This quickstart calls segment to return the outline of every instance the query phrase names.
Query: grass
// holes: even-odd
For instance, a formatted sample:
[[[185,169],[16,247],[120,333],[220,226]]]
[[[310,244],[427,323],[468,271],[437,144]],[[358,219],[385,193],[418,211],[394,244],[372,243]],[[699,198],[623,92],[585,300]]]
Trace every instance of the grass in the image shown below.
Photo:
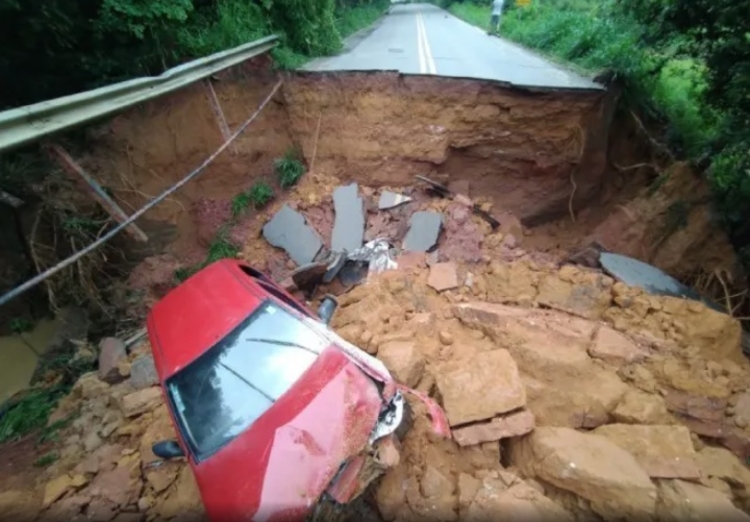
[[[56,452],[49,452],[39,457],[34,463],[34,466],[37,467],[46,468],[57,460],[58,460],[59,456]]]
[[[17,440],[29,433],[44,428],[51,413],[59,400],[67,390],[60,386],[31,389],[15,404],[10,407],[0,418],[0,443]]]
[[[233,199],[231,205],[232,214],[233,218],[237,218],[245,212],[250,207],[257,209],[262,208],[272,200],[274,196],[273,188],[267,183],[263,181],[258,181],[253,184],[249,190],[236,195]]]
[[[290,150],[281,158],[276,159],[274,163],[275,170],[279,180],[280,185],[284,188],[290,187],[296,184],[305,172],[305,167],[298,158],[297,154],[294,150]]]
[[[615,0],[561,0],[554,2],[535,0],[530,6],[511,9],[503,15],[500,30],[500,35],[555,59],[571,63],[586,71],[595,72],[606,70],[613,70],[624,83],[628,100],[652,117],[667,123],[667,138],[671,146],[685,156],[694,157],[703,153],[716,136],[720,118],[715,112],[707,108],[703,96],[706,86],[707,71],[699,60],[680,55],[680,41],[668,49],[649,48],[642,44],[643,28],[636,22],[615,9]],[[468,2],[453,3],[448,9],[456,16],[474,25],[487,29],[491,7]]]
[[[228,232],[226,226],[221,228],[210,245],[206,257],[202,262],[189,266],[180,268],[175,271],[174,277],[179,284],[197,272],[216,261],[227,258],[236,258],[241,249],[227,238]]]

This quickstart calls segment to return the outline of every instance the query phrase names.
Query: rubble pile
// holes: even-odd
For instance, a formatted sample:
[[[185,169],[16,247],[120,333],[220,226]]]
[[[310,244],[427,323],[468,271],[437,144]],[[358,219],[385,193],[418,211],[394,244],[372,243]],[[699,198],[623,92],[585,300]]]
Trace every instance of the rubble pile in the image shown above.
[[[509,220],[497,228],[456,200],[425,199],[419,192],[388,192],[381,202],[388,212],[386,219],[377,207],[377,193],[363,191],[360,199],[355,186],[339,193],[335,210],[352,207],[364,218],[349,229],[337,229],[295,256],[306,262],[341,240],[351,249],[382,235],[393,243],[416,241],[420,246],[398,252],[395,268],[375,274],[343,292],[331,326],[345,339],[379,358],[398,381],[430,395],[444,407],[453,435],[449,440],[434,435],[422,402],[412,401],[414,425],[401,444],[398,461],[365,496],[383,520],[642,520],[702,520],[718,514],[732,520],[750,521],[750,387],[750,365],[742,354],[739,322],[697,301],[654,295],[618,282],[596,269],[556,263],[523,249],[524,229]],[[51,423],[75,413],[74,421],[60,432],[60,459],[41,472],[33,491],[7,491],[0,494],[0,508],[23,505],[25,518],[111,521],[162,520],[202,515],[200,497],[188,465],[183,461],[160,462],[151,452],[151,443],[175,436],[156,378],[147,342],[129,353],[116,339],[106,339],[101,345],[99,372],[84,375],[54,413]],[[324,222],[331,225],[331,215],[314,200],[281,210],[300,227],[299,212],[311,229]],[[419,212],[441,214],[439,237],[421,234],[409,239]],[[423,226],[435,228],[429,214]],[[269,235],[285,240],[276,229]]]

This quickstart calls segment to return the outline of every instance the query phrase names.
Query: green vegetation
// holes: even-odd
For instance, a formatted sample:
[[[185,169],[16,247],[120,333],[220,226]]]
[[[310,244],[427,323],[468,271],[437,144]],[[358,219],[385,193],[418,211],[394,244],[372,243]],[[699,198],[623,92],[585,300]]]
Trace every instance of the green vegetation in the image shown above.
[[[39,467],[46,468],[57,460],[58,460],[59,456],[56,452],[49,452],[39,457],[34,463],[34,466]]]
[[[180,283],[210,264],[221,259],[230,258],[236,258],[240,252],[240,248],[229,240],[228,235],[231,223],[222,227],[217,233],[214,239],[210,245],[205,259],[199,263],[177,269],[174,275],[176,281]]]
[[[0,0],[0,78],[14,78],[14,82],[0,82],[0,108],[27,104],[142,75],[155,75],[176,64],[238,45],[272,34],[279,34],[283,42],[273,53],[281,67],[296,67],[311,57],[335,53],[342,48],[342,38],[371,23],[387,9],[388,0],[32,0]]]
[[[260,209],[273,199],[274,195],[273,188],[267,183],[263,181],[258,181],[252,185],[250,189],[237,195],[233,198],[231,206],[233,218],[237,218],[247,210],[251,206],[256,209]]]
[[[27,391],[15,404],[10,407],[0,419],[0,443],[18,439],[31,432],[45,427],[49,416],[59,400],[66,391],[63,387],[57,386],[48,388],[34,388]]]
[[[624,89],[624,108],[640,116],[677,158],[688,159],[706,167],[716,198],[716,208],[746,266],[750,269],[750,221],[746,217],[750,212],[750,65],[750,20],[745,3],[727,0],[533,0],[529,6],[515,6],[512,1],[502,19],[501,35],[557,59],[593,72],[608,72]],[[455,15],[482,28],[488,27],[490,13],[489,0],[462,1],[437,0]]]
[[[259,181],[254,184],[250,189],[248,193],[249,199],[254,208],[258,209],[263,207],[273,199],[274,195],[273,189],[267,182]]]
[[[301,161],[298,159],[298,155],[295,150],[290,150],[281,158],[275,160],[274,165],[280,184],[283,188],[287,188],[296,184],[305,172],[305,168]]]

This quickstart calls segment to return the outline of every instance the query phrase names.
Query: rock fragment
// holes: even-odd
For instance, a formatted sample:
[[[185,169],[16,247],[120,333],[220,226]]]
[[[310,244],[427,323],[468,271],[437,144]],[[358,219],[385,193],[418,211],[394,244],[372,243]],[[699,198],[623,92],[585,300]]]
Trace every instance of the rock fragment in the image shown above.
[[[606,326],[602,326],[597,331],[589,351],[589,355],[594,358],[600,359],[609,364],[619,367],[632,363],[641,361],[646,358],[647,353],[641,349],[627,337],[623,334],[612,329]]]
[[[653,478],[676,478],[690,480],[700,480],[700,473],[696,463],[696,457],[689,430],[683,426],[661,425],[644,425],[610,424],[595,429],[592,433],[605,437],[633,455],[642,468]]]
[[[575,494],[589,501],[593,510],[606,519],[644,520],[653,518],[656,508],[656,487],[632,455],[604,437],[579,432],[570,428],[554,427],[537,427],[530,435],[511,440],[511,461],[527,476],[538,479]]]
[[[378,357],[385,365],[396,380],[410,387],[416,386],[421,378],[425,367],[425,362],[424,358],[413,342],[393,341],[379,346],[378,351]]]
[[[427,284],[439,292],[452,289],[459,287],[458,286],[457,265],[453,262],[446,262],[444,263],[437,263],[431,266]]]
[[[153,357],[150,355],[143,355],[138,357],[132,362],[129,381],[132,387],[137,390],[153,386],[159,383],[158,375],[154,363]]]
[[[472,359],[454,367],[438,371],[436,377],[436,381],[450,425],[454,426],[487,419],[523,407],[526,402],[526,394],[515,362],[506,350],[495,350],[476,354]]]
[[[453,437],[460,446],[468,446],[513,437],[524,435],[530,432],[534,429],[535,423],[533,414],[527,410],[521,410],[521,411],[510,413],[501,417],[497,417],[488,422],[474,424],[452,430]]]
[[[124,416],[129,418],[140,415],[155,408],[162,403],[162,395],[160,387],[149,387],[123,396],[120,402],[120,407]]]
[[[99,379],[110,384],[114,384],[124,379],[119,370],[119,364],[126,359],[127,353],[125,344],[119,339],[111,337],[107,337],[101,341],[100,346],[98,375]]]

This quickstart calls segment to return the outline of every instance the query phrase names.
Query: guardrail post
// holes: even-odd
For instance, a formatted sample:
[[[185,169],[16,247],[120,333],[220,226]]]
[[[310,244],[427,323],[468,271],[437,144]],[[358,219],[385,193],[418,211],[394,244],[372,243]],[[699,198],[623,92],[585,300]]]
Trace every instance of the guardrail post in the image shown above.
[[[224,142],[228,141],[232,134],[227,122],[214,88],[211,78],[204,79],[204,82],[207,88],[209,103],[223,137]],[[236,155],[237,151],[234,145],[229,147],[231,155]]]
[[[45,144],[44,148],[53,160],[57,162],[74,182],[92,195],[95,200],[119,223],[123,223],[128,220],[128,216],[117,204],[87,172],[60,146],[56,144]],[[125,229],[136,241],[145,242],[149,240],[147,236],[134,222]]]

